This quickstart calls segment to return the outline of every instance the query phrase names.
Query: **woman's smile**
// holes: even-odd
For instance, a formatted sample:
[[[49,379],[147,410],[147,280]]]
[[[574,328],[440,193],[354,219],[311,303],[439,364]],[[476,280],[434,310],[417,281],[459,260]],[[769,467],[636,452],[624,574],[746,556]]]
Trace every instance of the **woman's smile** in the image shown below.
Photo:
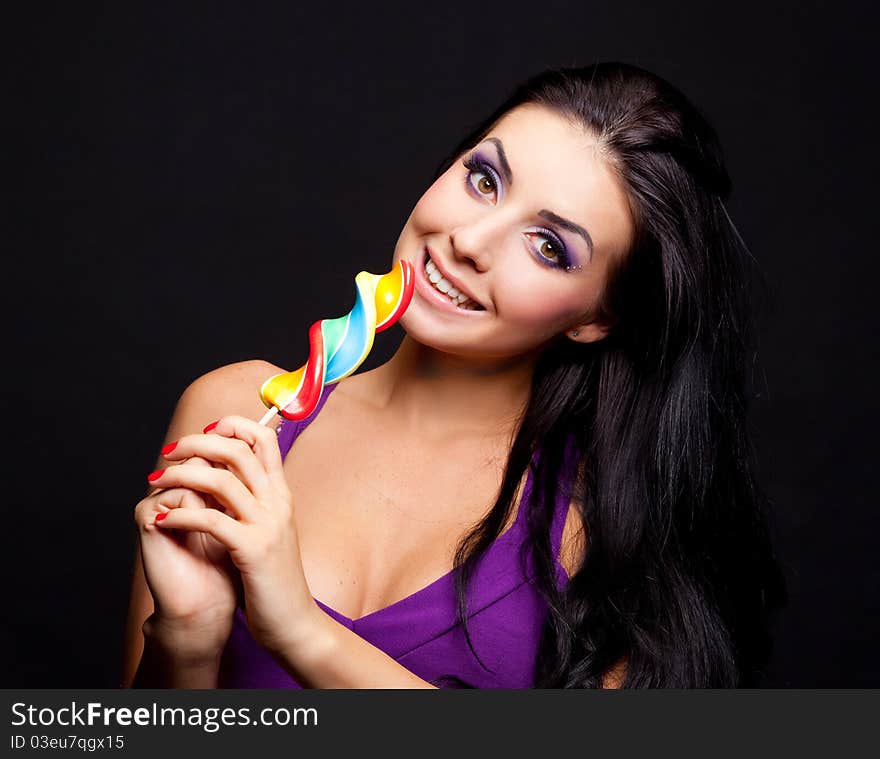
[[[449,294],[445,294],[435,287],[435,283],[431,281],[432,276],[442,282],[444,279],[426,249],[422,254],[416,266],[417,275],[415,279],[415,286],[418,293],[431,306],[445,312],[458,315],[474,317],[488,313],[486,309],[480,305],[469,307],[455,304]],[[453,292],[458,292],[460,297],[466,294],[453,287]],[[428,267],[434,268],[433,272],[428,271]],[[468,304],[474,301],[463,301]]]

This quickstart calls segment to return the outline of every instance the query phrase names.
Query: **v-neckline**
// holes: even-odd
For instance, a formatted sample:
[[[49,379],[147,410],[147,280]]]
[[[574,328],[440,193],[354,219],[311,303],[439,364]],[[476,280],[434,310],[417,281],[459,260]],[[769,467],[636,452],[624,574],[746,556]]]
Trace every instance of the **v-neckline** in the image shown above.
[[[453,568],[423,587],[404,597],[385,606],[356,618],[352,618],[333,608],[316,597],[312,596],[313,600],[326,611],[352,625],[361,625],[415,603],[424,597],[436,592],[441,585],[452,583],[455,569]],[[506,542],[520,534],[524,504],[531,486],[532,473],[530,467],[526,484],[523,489],[518,512],[512,525],[498,536],[487,548],[483,556],[484,559]]]
[[[385,606],[356,618],[352,618],[337,610],[313,595],[313,600],[325,611],[350,626],[366,624],[415,603],[424,597],[436,593],[441,586],[449,583],[453,580],[454,572],[453,568],[423,587],[404,597]],[[517,506],[517,512],[512,525],[493,540],[491,544],[486,548],[482,558],[486,559],[502,545],[520,534],[525,520],[526,507],[532,484],[535,452],[527,468],[527,476]],[[297,437],[302,433],[304,427],[311,423],[321,411],[327,399],[338,383],[326,385],[313,414],[297,423],[297,429],[284,454],[285,460]]]

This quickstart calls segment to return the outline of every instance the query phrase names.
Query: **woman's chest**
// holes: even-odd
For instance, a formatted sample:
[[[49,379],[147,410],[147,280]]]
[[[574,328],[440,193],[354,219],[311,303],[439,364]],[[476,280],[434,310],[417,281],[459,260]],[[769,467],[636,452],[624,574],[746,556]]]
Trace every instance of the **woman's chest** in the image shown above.
[[[295,516],[304,571],[313,597],[354,620],[391,605],[418,592],[451,570],[460,539],[490,510],[498,495],[507,453],[502,446],[471,441],[431,447],[388,434],[339,436],[332,425],[304,431],[284,461],[285,473],[295,499]],[[511,514],[505,529],[511,525],[516,515]]]

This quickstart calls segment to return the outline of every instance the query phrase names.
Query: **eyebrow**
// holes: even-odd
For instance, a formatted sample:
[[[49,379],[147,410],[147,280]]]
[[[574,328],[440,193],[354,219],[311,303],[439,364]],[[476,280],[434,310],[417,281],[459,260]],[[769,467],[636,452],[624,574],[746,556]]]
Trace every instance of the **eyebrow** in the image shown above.
[[[493,143],[497,150],[502,172],[504,175],[506,181],[509,185],[513,185],[513,175],[502,143],[500,139],[494,137],[486,138],[486,141]]]
[[[585,228],[547,209],[543,209],[537,214],[566,230],[578,235],[583,238],[588,247],[591,261],[593,257],[594,245],[591,236]],[[498,155],[501,170],[508,184],[513,186],[513,174],[500,138],[490,137],[485,140],[492,143],[496,148]]]

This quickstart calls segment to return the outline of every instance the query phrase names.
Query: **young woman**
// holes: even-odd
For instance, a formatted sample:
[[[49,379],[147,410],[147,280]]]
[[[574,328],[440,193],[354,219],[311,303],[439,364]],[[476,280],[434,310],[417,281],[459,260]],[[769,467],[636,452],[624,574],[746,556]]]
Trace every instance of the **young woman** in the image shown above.
[[[769,653],[766,613],[786,592],[769,543],[762,500],[753,478],[746,414],[750,334],[746,251],[722,205],[731,188],[714,130],[680,92],[658,77],[631,65],[608,63],[542,72],[523,84],[452,152],[405,223],[392,257],[416,266],[416,292],[400,323],[406,335],[390,362],[327,387],[312,417],[271,431],[254,422],[265,413],[257,391],[267,377],[285,370],[256,360],[206,373],[186,389],[176,407],[150,493],[134,510],[140,538],[126,643],[124,685],[163,687],[733,687],[754,684]]]

